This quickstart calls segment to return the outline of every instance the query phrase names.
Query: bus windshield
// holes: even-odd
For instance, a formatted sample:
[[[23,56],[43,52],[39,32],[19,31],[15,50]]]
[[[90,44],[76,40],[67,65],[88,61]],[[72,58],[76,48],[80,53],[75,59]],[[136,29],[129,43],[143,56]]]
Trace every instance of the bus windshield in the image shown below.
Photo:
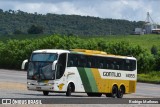
[[[52,65],[55,60],[57,60],[58,55],[53,53],[33,53],[32,55],[28,66],[27,79],[36,80],[40,81],[43,80],[53,80],[55,76],[54,77],[55,71],[52,70]]]
[[[53,61],[57,60],[57,56],[59,56],[55,53],[33,53],[31,57],[31,61],[49,61],[53,62]]]

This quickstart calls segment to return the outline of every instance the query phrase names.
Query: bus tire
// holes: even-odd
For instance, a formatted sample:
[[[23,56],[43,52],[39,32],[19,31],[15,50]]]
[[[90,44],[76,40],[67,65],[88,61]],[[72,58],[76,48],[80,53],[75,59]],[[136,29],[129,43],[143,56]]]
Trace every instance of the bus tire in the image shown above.
[[[115,85],[113,85],[112,90],[111,96],[114,98],[118,97],[117,96],[118,91],[118,87]]]
[[[125,93],[125,87],[123,85],[119,87],[121,88],[119,89],[117,94],[117,98],[122,98],[124,93]]]
[[[66,96],[71,96],[72,88],[70,83],[67,88]]]
[[[48,96],[49,92],[47,91],[43,91],[43,95],[46,96]]]

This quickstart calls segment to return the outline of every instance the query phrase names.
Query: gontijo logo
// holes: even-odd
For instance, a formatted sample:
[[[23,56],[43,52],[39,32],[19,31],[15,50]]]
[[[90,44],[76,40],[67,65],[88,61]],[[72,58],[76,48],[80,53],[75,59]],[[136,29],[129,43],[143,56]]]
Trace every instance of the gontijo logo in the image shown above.
[[[112,77],[121,77],[121,73],[111,72],[103,72],[103,76]]]

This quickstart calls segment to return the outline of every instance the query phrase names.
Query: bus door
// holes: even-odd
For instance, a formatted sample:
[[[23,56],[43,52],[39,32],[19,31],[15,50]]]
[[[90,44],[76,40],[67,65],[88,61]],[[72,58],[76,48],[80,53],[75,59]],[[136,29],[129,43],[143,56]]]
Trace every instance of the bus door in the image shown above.
[[[67,54],[65,53],[63,53],[59,55],[59,58],[57,64],[56,77],[56,79],[60,79],[63,75],[65,71],[66,67],[66,58]]]

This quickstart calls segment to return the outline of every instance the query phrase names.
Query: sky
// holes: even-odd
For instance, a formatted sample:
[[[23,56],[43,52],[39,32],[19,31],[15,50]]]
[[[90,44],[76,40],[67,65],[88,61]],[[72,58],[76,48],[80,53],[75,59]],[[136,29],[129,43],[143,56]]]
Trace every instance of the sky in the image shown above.
[[[0,0],[0,9],[2,9],[5,11],[10,10],[8,9],[15,10],[20,10],[25,12],[34,13],[36,12],[40,14],[44,14],[48,13],[59,14],[73,15],[90,16],[103,18],[122,19],[133,21],[145,21],[147,17],[147,12],[149,12],[151,17],[154,22],[160,24],[160,0]]]

